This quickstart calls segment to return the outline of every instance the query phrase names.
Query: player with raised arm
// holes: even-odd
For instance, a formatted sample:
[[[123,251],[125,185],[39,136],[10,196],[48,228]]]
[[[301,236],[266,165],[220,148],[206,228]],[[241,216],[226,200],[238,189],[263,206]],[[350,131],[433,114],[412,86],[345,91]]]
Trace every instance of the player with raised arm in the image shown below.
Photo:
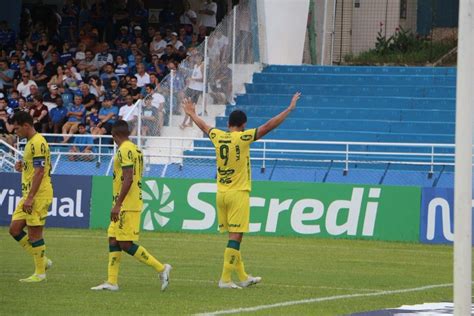
[[[34,129],[33,124],[33,118],[26,112],[17,112],[12,119],[16,135],[22,138],[26,138],[27,142],[25,146],[23,160],[15,162],[15,170],[22,173],[22,197],[13,214],[9,232],[12,237],[34,258],[35,270],[34,274],[27,278],[19,280],[22,282],[40,282],[46,280],[46,269],[51,267],[52,263],[45,255],[46,246],[43,237],[43,232],[48,210],[53,198],[53,191],[50,174],[51,170],[50,151],[48,143],[43,136]],[[23,230],[27,226],[27,233]]]
[[[140,222],[141,212],[143,207],[142,192],[143,155],[140,149],[133,143],[129,139],[130,134],[129,127],[126,121],[120,119],[112,126],[112,135],[114,140],[118,147],[117,153],[114,158],[113,185],[113,205],[110,216],[111,220],[108,230],[109,246],[108,280],[102,284],[91,288],[93,290],[108,290],[115,291],[119,289],[118,284],[118,276],[122,251],[124,251],[139,261],[154,268],[158,273],[161,283],[161,290],[163,291],[168,287],[170,272],[172,268],[170,264],[163,264],[154,257],[143,247],[135,243],[139,238]]]
[[[224,261],[222,274],[219,283],[220,288],[240,289],[261,282],[261,277],[254,277],[246,273],[240,250],[243,234],[249,231],[251,177],[250,154],[250,144],[261,138],[280,125],[295,107],[301,94],[297,91],[292,98],[290,105],[283,111],[259,127],[254,129],[245,130],[247,119],[246,114],[242,111],[236,110],[231,113],[228,122],[228,131],[224,131],[211,127],[196,114],[194,103],[188,98],[183,101],[184,110],[201,130],[208,135],[214,146],[216,151],[217,179],[217,190],[216,201],[218,216],[218,223],[220,232],[229,231],[229,239],[224,254]],[[236,285],[232,280],[232,271],[236,271],[240,282]]]

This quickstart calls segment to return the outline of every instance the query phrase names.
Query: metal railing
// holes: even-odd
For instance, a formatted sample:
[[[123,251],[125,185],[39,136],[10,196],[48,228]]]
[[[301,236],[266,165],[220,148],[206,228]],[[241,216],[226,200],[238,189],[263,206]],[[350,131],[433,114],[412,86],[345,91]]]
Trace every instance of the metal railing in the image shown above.
[[[262,140],[251,145],[251,158],[254,166],[260,166],[263,170],[270,164],[280,163],[289,166],[315,167],[324,164],[339,165],[346,173],[351,168],[351,164],[372,165],[376,164],[383,165],[426,166],[428,172],[432,174],[436,166],[454,166],[454,144],[424,143],[426,144],[406,143],[352,142],[330,141],[303,141],[281,140]],[[166,169],[169,164],[213,164],[215,159],[215,149],[208,138],[178,137],[141,137],[142,146],[145,160],[145,167],[149,169],[153,165],[164,165]],[[95,163],[97,168],[106,163],[107,167],[103,172],[104,176],[110,174],[112,163],[116,148],[110,135],[94,136],[89,134],[83,135],[74,134],[74,137],[91,137],[95,140],[91,144],[63,143],[58,140],[67,135],[57,134],[42,134],[50,140],[56,139],[49,142],[53,163],[52,173],[54,174],[65,157],[76,157],[75,161],[83,161],[80,157],[89,156],[88,162]],[[13,158],[8,159],[5,152],[10,150],[10,157],[21,156],[21,150],[26,140],[18,140],[16,149],[1,141],[0,162],[0,169],[7,170],[3,166],[12,167],[14,163]],[[88,153],[80,152],[70,152],[71,146],[91,146],[92,152]],[[137,137],[131,137],[133,141],[137,142]],[[78,164],[78,169],[83,167]],[[70,169],[75,165],[69,165]]]

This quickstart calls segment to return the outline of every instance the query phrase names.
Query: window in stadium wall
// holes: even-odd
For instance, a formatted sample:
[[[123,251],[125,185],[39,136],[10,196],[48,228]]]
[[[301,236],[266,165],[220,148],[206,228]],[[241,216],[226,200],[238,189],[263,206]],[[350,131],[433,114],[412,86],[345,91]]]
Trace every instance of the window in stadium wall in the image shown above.
[[[401,0],[400,3],[400,19],[406,19],[407,17],[407,0]]]

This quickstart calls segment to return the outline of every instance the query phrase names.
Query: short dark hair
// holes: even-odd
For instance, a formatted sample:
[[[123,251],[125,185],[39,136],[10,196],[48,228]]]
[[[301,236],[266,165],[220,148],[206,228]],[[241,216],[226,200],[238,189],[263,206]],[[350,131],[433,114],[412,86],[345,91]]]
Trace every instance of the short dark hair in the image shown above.
[[[145,87],[148,88],[152,89],[153,91],[155,89],[155,85],[153,84],[146,84]]]
[[[79,126],[77,127],[81,127],[85,128],[86,127],[85,124],[81,123],[77,125]]]
[[[12,123],[15,124],[21,125],[28,124],[28,125],[33,126],[33,120],[32,116],[28,113],[24,111],[19,111],[15,113],[12,118]]]
[[[42,102],[44,101],[42,100],[44,100],[42,95],[38,93],[36,94],[32,97],[32,98],[37,101]]]
[[[117,120],[112,127],[112,135],[115,135],[113,134],[120,136],[128,137],[130,134],[129,126],[127,122],[123,120]]]
[[[243,124],[247,122],[247,117],[245,113],[243,111],[239,110],[234,110],[229,116],[228,125],[232,127],[239,127],[243,125]]]

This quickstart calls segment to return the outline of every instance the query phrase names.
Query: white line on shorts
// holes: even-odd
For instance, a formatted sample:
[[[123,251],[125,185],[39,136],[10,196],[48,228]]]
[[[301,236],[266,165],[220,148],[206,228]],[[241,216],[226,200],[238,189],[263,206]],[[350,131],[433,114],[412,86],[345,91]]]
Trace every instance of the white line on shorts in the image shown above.
[[[404,289],[385,291],[380,291],[372,293],[364,293],[341,295],[332,296],[290,301],[283,302],[265,305],[261,305],[252,307],[240,308],[225,310],[210,312],[200,313],[195,315],[203,316],[220,315],[236,313],[253,312],[273,308],[304,304],[315,303],[319,302],[336,300],[347,299],[362,297],[367,297],[388,295],[393,294],[406,293],[438,288],[448,287],[454,285],[451,283],[447,284],[443,284],[431,285],[421,287]]]

